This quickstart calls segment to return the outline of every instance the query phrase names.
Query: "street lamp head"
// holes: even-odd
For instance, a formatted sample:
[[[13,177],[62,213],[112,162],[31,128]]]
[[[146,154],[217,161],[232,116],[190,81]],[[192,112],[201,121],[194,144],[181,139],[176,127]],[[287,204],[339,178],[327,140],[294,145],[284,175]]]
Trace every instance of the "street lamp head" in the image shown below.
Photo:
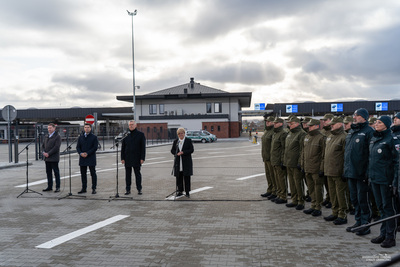
[[[133,16],[135,16],[137,14],[137,10],[133,11],[135,12],[131,12],[127,10],[126,10],[128,14],[128,15]]]

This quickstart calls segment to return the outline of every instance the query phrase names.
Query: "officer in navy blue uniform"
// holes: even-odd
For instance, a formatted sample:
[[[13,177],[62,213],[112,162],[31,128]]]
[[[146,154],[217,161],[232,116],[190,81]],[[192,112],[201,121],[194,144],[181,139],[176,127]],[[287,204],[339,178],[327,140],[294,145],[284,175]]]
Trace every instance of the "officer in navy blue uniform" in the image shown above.
[[[369,158],[368,175],[376,202],[378,208],[382,219],[390,217],[395,214],[394,203],[392,196],[393,190],[393,183],[397,181],[396,179],[398,166],[398,153],[395,147],[395,142],[391,134],[390,125],[391,127],[391,118],[388,116],[381,116],[376,120],[375,127],[376,131],[371,140],[369,149],[370,151]],[[378,237],[371,239],[371,242],[377,244],[381,244],[381,247],[388,248],[392,247],[396,245],[395,237],[396,221],[397,220],[393,219],[381,223],[380,234]]]
[[[89,167],[90,172],[92,180],[92,194],[96,194],[97,180],[97,176],[95,166],[96,168],[96,152],[98,148],[98,140],[97,136],[92,133],[92,125],[88,123],[85,123],[84,128],[84,133],[79,137],[76,148],[79,155],[79,163],[81,175],[82,187],[81,191],[78,192],[78,194],[86,193],[87,187],[87,167]]]
[[[368,179],[367,175],[369,152],[369,144],[374,130],[369,126],[368,122],[369,114],[367,110],[362,108],[356,110],[353,116],[354,121],[346,138],[345,148],[344,169],[344,177],[348,179],[349,188],[351,201],[355,209],[355,216],[356,224],[345,229],[350,233],[352,228],[369,223],[370,219],[370,208],[368,198]],[[365,235],[370,233],[370,228],[365,228],[355,233],[358,235]]]

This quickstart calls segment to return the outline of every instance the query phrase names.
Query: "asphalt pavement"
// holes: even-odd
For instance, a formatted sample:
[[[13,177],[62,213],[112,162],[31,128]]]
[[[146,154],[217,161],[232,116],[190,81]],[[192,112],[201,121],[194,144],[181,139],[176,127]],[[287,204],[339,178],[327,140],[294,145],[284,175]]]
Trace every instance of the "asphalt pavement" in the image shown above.
[[[97,194],[86,193],[84,198],[77,194],[81,187],[77,154],[71,154],[71,176],[69,170],[69,157],[63,155],[59,165],[61,174],[61,193],[41,192],[47,186],[44,161],[35,161],[32,150],[29,155],[28,188],[26,184],[26,157],[21,154],[19,167],[8,163],[8,145],[0,145],[0,266],[230,266],[371,266],[398,253],[400,244],[387,250],[371,243],[370,239],[379,235],[379,226],[373,226],[371,235],[361,236],[346,232],[345,228],[354,223],[354,217],[349,215],[349,224],[337,226],[318,217],[313,217],[295,209],[276,204],[261,197],[266,189],[266,182],[259,144],[254,144],[246,138],[221,139],[214,143],[196,143],[193,156],[194,168],[191,197],[166,197],[175,190],[175,179],[171,174],[173,158],[170,152],[170,144],[148,147],[146,161],[142,167],[143,183],[143,195],[138,195],[136,190],[132,190],[131,198],[125,198],[125,171],[122,165],[116,165],[116,153],[110,150],[99,152],[97,169],[98,181]],[[323,217],[330,214],[330,209],[322,208]],[[89,187],[91,183],[89,174],[88,179]]]

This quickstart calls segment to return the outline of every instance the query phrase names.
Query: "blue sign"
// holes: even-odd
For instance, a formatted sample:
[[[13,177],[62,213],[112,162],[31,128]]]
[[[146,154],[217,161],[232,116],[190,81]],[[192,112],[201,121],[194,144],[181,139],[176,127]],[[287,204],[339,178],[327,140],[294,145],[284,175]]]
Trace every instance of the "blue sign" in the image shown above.
[[[375,105],[375,110],[378,111],[388,111],[388,102],[376,102]]]
[[[298,111],[298,105],[286,105],[286,113],[297,113]]]
[[[331,112],[343,112],[343,104],[341,103],[337,103],[335,104],[331,104]]]
[[[260,110],[265,110],[265,103],[260,103]]]

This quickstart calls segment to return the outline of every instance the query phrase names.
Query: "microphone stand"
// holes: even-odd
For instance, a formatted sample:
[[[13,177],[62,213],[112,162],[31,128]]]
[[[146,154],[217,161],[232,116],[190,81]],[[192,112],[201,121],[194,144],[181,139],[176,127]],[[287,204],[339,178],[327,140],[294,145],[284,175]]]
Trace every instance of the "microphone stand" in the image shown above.
[[[118,147],[119,147],[119,143],[123,143],[121,142],[129,135],[127,131],[124,136],[118,141],[115,137],[115,144],[109,149],[114,149],[115,146],[116,148],[116,195],[114,196],[110,196],[109,203],[111,200],[124,199],[133,199],[133,197],[128,197],[120,196],[118,192],[119,182],[118,184],[119,168],[119,155],[118,157],[119,152]]]
[[[80,195],[74,195],[72,194],[71,183],[72,178],[71,173],[71,148],[74,143],[78,140],[81,135],[79,135],[72,143],[68,145],[68,136],[67,139],[67,148],[61,153],[66,153],[64,152],[68,151],[69,165],[69,193],[65,196],[58,199],[58,200],[71,197],[73,196],[76,197],[86,198],[86,196]]]
[[[178,165],[181,163],[177,163],[178,159],[177,152],[178,154],[179,148],[179,138],[176,145],[176,148],[174,156],[174,161],[171,174],[174,174],[174,170],[176,165],[178,164]],[[179,178],[176,176],[175,175],[176,179],[176,184],[175,191],[165,197],[168,198],[173,195],[174,195],[174,202],[178,196],[177,195],[179,191],[178,188],[177,179]]]
[[[29,145],[31,145],[35,140],[34,138],[29,144],[25,146],[25,148],[21,150],[18,154],[18,155],[22,153],[25,149],[26,151],[26,189],[20,194],[16,197],[18,198],[25,193],[36,193],[42,195],[44,195],[43,194],[33,190],[29,189],[28,184],[28,174],[29,164],[28,155]]]

